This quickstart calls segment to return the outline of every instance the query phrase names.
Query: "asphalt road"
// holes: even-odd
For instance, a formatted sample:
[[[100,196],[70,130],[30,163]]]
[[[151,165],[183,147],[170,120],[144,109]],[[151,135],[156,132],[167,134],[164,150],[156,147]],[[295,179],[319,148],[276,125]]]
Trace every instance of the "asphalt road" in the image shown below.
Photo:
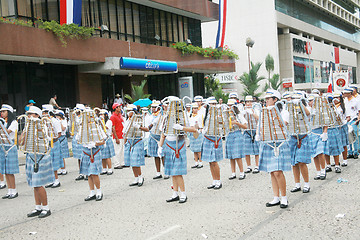
[[[145,180],[143,187],[128,187],[133,178],[131,169],[116,170],[112,176],[101,176],[101,185],[104,195],[103,202],[85,202],[84,198],[88,195],[89,189],[86,181],[77,182],[74,180],[78,173],[77,161],[73,158],[67,159],[67,169],[69,173],[65,176],[60,176],[61,188],[47,190],[52,215],[46,219],[27,218],[26,214],[33,210],[34,206],[33,190],[27,186],[24,166],[21,167],[21,173],[15,176],[19,197],[12,200],[0,200],[0,239],[141,239],[286,239],[360,239],[360,183],[359,160],[349,159],[349,167],[343,168],[342,174],[329,173],[325,181],[312,180],[315,174],[314,164],[309,164],[311,180],[311,192],[307,194],[300,192],[290,194],[290,189],[295,185],[291,171],[286,173],[289,207],[285,210],[278,207],[266,208],[264,204],[272,199],[270,177],[268,173],[248,174],[245,180],[227,180],[231,173],[229,161],[224,159],[220,164],[223,188],[219,190],[209,190],[205,188],[212,183],[209,166],[206,162],[203,169],[191,169],[192,155],[188,149],[188,173],[185,177],[186,190],[189,200],[184,204],[164,202],[171,196],[171,180],[153,180],[155,168],[153,159],[147,158],[143,173]],[[341,177],[349,182],[338,183],[337,179]],[[5,195],[7,190],[2,189],[0,195]]]

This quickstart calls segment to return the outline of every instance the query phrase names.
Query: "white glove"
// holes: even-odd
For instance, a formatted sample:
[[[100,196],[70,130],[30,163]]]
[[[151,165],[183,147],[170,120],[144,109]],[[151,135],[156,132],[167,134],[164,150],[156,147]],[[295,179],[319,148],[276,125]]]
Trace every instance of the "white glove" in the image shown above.
[[[140,125],[136,123],[134,123],[133,126],[134,128],[139,129],[140,129]]]
[[[184,127],[179,124],[174,124],[173,128],[176,130],[183,130]]]
[[[162,157],[163,147],[158,146],[158,148],[157,153],[160,158]]]
[[[255,141],[260,141],[260,137],[257,133],[255,136]]]
[[[323,141],[327,141],[328,139],[328,134],[326,133],[322,133],[320,136],[321,140]]]

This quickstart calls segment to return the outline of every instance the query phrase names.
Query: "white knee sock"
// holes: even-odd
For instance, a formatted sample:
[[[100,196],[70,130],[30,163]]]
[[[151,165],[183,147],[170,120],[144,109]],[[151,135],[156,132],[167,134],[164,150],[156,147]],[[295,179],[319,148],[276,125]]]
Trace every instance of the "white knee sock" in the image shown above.
[[[281,204],[283,204],[287,205],[288,203],[287,196],[282,196],[281,199]]]
[[[273,204],[278,203],[280,200],[280,198],[276,196],[274,196],[274,199],[269,203]]]
[[[97,190],[96,195],[99,196],[103,195],[102,194],[101,188],[100,188],[98,189]]]

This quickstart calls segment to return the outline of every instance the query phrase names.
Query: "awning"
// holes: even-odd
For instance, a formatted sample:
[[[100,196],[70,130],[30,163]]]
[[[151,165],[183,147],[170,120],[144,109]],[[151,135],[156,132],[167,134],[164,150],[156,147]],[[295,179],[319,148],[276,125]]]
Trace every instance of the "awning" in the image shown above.
[[[177,63],[172,61],[165,61],[159,60],[145,59],[126,57],[121,57],[120,60],[120,68],[122,69],[139,70],[156,71],[177,72]]]

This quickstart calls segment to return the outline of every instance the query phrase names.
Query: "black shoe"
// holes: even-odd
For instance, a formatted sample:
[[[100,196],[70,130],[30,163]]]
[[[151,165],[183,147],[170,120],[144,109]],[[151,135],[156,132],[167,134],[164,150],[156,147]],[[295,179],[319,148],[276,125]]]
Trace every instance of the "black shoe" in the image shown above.
[[[162,177],[162,175],[158,175],[154,177],[152,178],[154,179],[161,179]]]
[[[342,163],[341,165],[342,167],[346,167],[347,165],[347,163]]]
[[[197,168],[198,166],[199,165],[195,165],[191,166],[191,168]]]
[[[199,168],[203,168],[203,167],[202,163],[200,166],[200,164],[196,167]]]
[[[179,203],[185,203],[187,200],[187,195],[185,199],[181,199],[180,197]]]
[[[121,165],[122,168],[129,168],[131,166]]]
[[[215,185],[214,189],[217,190],[221,188],[222,188],[222,183],[219,184],[221,185]]]
[[[289,192],[296,192],[301,191],[301,187],[295,187]]]
[[[332,172],[332,171],[331,167],[326,167],[325,170],[325,172]]]
[[[39,216],[41,214],[41,210],[35,210],[30,213],[26,215],[28,216],[26,217],[32,217]]]
[[[84,201],[88,201],[95,200],[96,199],[96,195],[92,195],[94,196],[89,196],[84,199]]]
[[[108,170],[107,175],[112,175],[113,173],[113,171],[109,171]]]
[[[358,159],[358,154],[354,154],[354,158],[353,156],[354,159]]]
[[[309,193],[310,191],[310,187],[304,187],[303,189],[303,193]]]
[[[232,180],[236,178],[236,177],[237,176],[233,175],[229,177],[229,180]]]
[[[333,163],[332,162],[331,167],[334,167],[335,165],[335,163]]]
[[[252,169],[248,167],[246,171],[244,172],[247,173],[251,173],[252,171]]]
[[[288,206],[288,204],[280,204],[280,208],[287,208]]]
[[[7,194],[3,196],[2,199],[8,199],[10,196],[10,194]]]
[[[128,185],[131,187],[132,186],[138,186],[138,182],[134,182]]]
[[[348,154],[350,155],[347,155],[348,160],[350,158],[354,158],[354,155],[352,154]]]
[[[170,176],[168,175],[164,175],[164,178],[165,180],[170,178]]]
[[[123,167],[121,166],[118,166],[114,167],[114,169],[123,169]]]
[[[88,181],[88,177],[87,174],[84,178],[84,181]]]
[[[100,175],[104,175],[107,174],[107,171],[102,171],[100,174]]]
[[[59,175],[62,175],[62,171],[56,173]]]
[[[169,203],[170,202],[179,201],[179,196],[176,196],[178,197],[168,199],[165,201]]]
[[[103,198],[103,194],[99,195],[96,195],[96,201],[101,201]]]
[[[314,180],[320,180],[320,178],[321,180],[320,175],[318,175],[314,177]]]
[[[325,180],[326,178],[326,174],[324,175],[320,175],[320,180]]]
[[[53,188],[57,188],[61,186],[61,185],[60,181],[58,184],[54,184],[50,187]]]
[[[43,218],[47,217],[51,215],[51,211],[49,210],[45,211],[44,209],[43,212],[42,210],[38,217],[39,218]]]
[[[62,175],[67,175],[67,171],[63,172],[62,171]]]
[[[51,183],[47,185],[46,184],[45,188],[49,188],[53,186],[54,184],[55,183]]]
[[[266,203],[266,207],[271,207],[275,206],[280,205],[280,200],[276,203],[269,203],[271,202]]]
[[[144,178],[142,178],[142,181],[138,183],[138,187],[141,187],[142,186],[144,182]]]
[[[82,175],[80,175],[76,178],[74,179],[77,181],[85,179],[84,178],[84,176]]]
[[[215,185],[211,185],[206,188],[208,189],[214,189],[215,187]]]
[[[14,194],[12,194],[7,198],[9,199],[13,199],[17,197],[18,197],[18,193]]]
[[[259,173],[259,172],[258,168],[254,168],[253,172],[251,173],[255,174]]]
[[[240,175],[239,180],[244,180],[246,177],[246,175]]]
[[[6,184],[2,185],[0,185],[0,189],[2,189],[6,188]]]
[[[341,173],[341,168],[339,167],[335,167],[335,173]]]

